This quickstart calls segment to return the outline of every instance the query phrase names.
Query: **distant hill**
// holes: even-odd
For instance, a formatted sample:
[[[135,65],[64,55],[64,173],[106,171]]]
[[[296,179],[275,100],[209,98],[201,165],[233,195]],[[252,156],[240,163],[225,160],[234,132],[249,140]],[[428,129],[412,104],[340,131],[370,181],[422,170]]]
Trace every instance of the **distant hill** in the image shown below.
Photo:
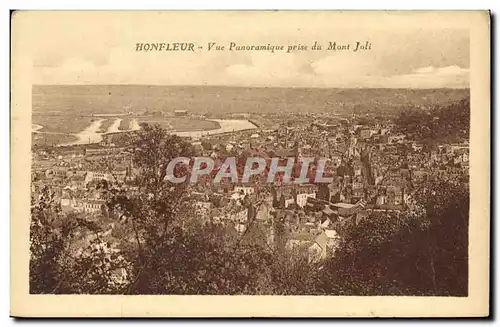
[[[35,112],[44,113],[62,111],[69,112],[74,111],[79,114],[100,113],[123,111],[159,110],[164,111],[185,110],[198,113],[210,112],[216,114],[243,112],[264,112],[275,113],[280,111],[289,112],[331,112],[343,114],[354,113],[361,114],[366,112],[392,114],[400,111],[402,107],[413,107],[424,108],[438,104],[443,105],[449,104],[468,96],[470,89],[345,89],[313,88],[265,88],[206,86],[158,86],[136,85],[88,85],[42,86],[34,85],[33,90],[33,108]]]

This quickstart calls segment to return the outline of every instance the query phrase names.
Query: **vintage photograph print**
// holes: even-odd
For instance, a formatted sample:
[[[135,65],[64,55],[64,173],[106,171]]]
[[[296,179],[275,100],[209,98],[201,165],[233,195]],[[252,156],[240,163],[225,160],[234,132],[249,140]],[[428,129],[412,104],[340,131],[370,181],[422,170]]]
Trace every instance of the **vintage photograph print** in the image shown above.
[[[12,13],[12,120],[11,315],[27,317],[233,317],[430,317],[485,316],[489,314],[489,238],[490,22],[488,11],[370,12],[300,11],[128,11],[20,11]]]

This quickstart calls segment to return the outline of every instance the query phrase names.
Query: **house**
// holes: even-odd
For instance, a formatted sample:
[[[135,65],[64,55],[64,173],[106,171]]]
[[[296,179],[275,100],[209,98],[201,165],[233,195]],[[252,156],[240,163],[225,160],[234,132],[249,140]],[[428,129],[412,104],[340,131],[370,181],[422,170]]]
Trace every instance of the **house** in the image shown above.
[[[438,151],[434,150],[431,150],[430,155],[430,160],[433,161],[438,161],[439,157]]]
[[[362,220],[368,217],[369,216],[367,212],[367,211],[362,210],[364,211],[359,211],[356,213],[355,222],[357,226],[360,222]]]
[[[185,110],[175,110],[174,113],[175,116],[178,117],[186,117],[187,115],[187,111]]]
[[[418,144],[415,142],[413,142],[412,145],[412,149],[417,152],[419,152],[423,150],[423,146],[422,144]]]
[[[224,219],[238,223],[246,223],[248,220],[248,209],[246,208],[240,207],[235,209],[225,214],[225,215]]]
[[[423,170],[414,170],[413,172],[412,170],[412,175],[415,181],[421,181],[425,180],[428,174],[427,171]]]
[[[269,203],[265,201],[264,201],[258,206],[255,218],[257,221],[266,222],[271,220],[272,216],[271,214],[274,209],[273,210],[272,204]]]
[[[320,261],[326,259],[326,258],[328,254],[328,237],[325,232],[321,232],[320,234],[316,236],[314,243],[309,247],[310,256],[309,257],[310,261]]]
[[[241,202],[245,197],[244,193],[242,192],[244,191],[239,191],[241,192],[233,192],[230,197],[230,199],[235,201],[237,202]]]
[[[307,203],[307,199],[310,198],[316,198],[316,193],[314,192],[308,193],[310,192],[306,192],[302,193],[297,193],[296,198],[296,204],[301,207],[304,207]]]
[[[387,143],[392,144],[397,143],[401,143],[407,137],[404,135],[390,135],[389,137],[388,135]]]
[[[354,174],[354,176],[361,176],[362,174],[362,169],[363,165],[361,161],[360,160],[356,160],[353,164]]]
[[[251,186],[236,186],[234,189],[234,191],[241,194],[246,195],[254,194],[255,192],[255,188]]]
[[[358,188],[354,189],[353,187],[352,194],[352,199],[355,201],[362,199],[365,197],[365,193],[363,188]]]
[[[323,218],[323,219],[320,224],[320,226],[322,229],[326,229],[327,228],[332,224],[332,221],[325,215]],[[332,212],[333,214],[333,211]]]
[[[78,205],[75,199],[73,198],[63,198],[60,200],[61,210],[64,212],[70,212],[78,210]]]
[[[400,187],[395,186],[391,186],[387,188],[387,192],[388,204],[396,205],[401,205],[403,202],[403,195],[402,188]]]
[[[331,158],[331,163],[334,168],[338,168],[341,165],[342,161],[342,156],[340,154],[334,153],[336,154],[331,155],[330,160]]]
[[[363,190],[364,186],[364,182],[362,177],[358,175],[353,180],[352,185],[352,189],[355,190]]]
[[[327,229],[323,231],[327,237],[327,248],[330,249],[330,256],[333,256],[338,248],[340,244],[340,237],[336,231],[332,229]]]
[[[236,223],[235,226],[236,231],[241,235],[242,234],[247,230],[247,225],[245,224],[240,223]]]
[[[87,213],[105,213],[106,209],[105,201],[103,200],[85,200],[81,203],[83,204],[83,211]]]
[[[386,195],[382,194],[383,195],[378,195],[377,199],[376,200],[376,206],[381,206],[387,204],[388,200]]]
[[[224,216],[222,212],[218,209],[216,208],[212,208],[210,211],[209,217],[210,217],[212,221],[216,223],[220,223],[224,220]]]
[[[96,171],[88,171],[85,176],[84,184],[86,185],[91,182],[93,181],[97,181],[102,180],[111,181],[113,180],[113,176],[109,173],[108,172]]]
[[[468,163],[469,159],[468,149],[457,149],[459,150],[455,150],[454,155],[455,155],[454,162],[455,164]]]
[[[286,248],[290,250],[293,250],[301,248],[308,248],[314,243],[315,237],[313,234],[306,232],[300,232],[298,233],[294,233],[290,234],[287,242],[286,243]]]
[[[372,131],[371,130],[367,128],[364,128],[360,130],[360,135],[361,139],[367,139],[371,137],[372,133]]]
[[[212,208],[212,203],[207,201],[196,201],[194,204],[195,213],[198,215],[203,216],[207,216],[210,212],[211,206]]]
[[[196,153],[203,153],[204,149],[202,145],[202,142],[198,141],[196,141],[191,143]]]
[[[124,267],[120,267],[114,269],[110,271],[110,282],[111,282],[115,285],[125,285],[129,280],[129,275],[128,277],[127,271]]]
[[[332,209],[334,210],[336,209],[339,216],[343,216],[344,217],[352,215],[359,211],[364,210],[364,209],[366,205],[366,201],[362,200],[359,200],[356,204],[342,203],[338,203],[332,204]]]
[[[288,250],[297,251],[306,254],[311,262],[315,262],[323,260],[327,257],[327,248],[328,238],[324,232],[317,235],[312,234],[314,233],[302,232],[292,233],[289,238],[285,245]]]
[[[321,222],[324,223],[324,220],[327,219],[331,221],[331,222],[335,222],[337,219],[337,211],[333,210],[330,206],[325,206],[325,207],[321,212]],[[328,225],[324,226],[322,226],[326,228]]]

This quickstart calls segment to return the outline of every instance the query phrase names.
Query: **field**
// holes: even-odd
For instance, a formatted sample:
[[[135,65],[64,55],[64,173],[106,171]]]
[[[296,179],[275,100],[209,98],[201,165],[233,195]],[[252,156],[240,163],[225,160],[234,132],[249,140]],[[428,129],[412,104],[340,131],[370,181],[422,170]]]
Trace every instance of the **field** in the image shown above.
[[[173,117],[166,118],[160,117],[144,117],[138,117],[139,123],[157,124],[164,128],[168,130],[174,130],[178,132],[182,132],[202,130],[206,131],[220,128],[220,126],[217,122],[208,120]]]
[[[129,130],[130,128],[130,118],[123,118],[118,128],[120,130]]]
[[[48,145],[53,140],[60,138],[68,139],[72,134],[80,132],[89,126],[91,122],[99,118],[86,116],[71,116],[69,112],[68,114],[49,115],[45,116],[39,115],[33,115],[32,122],[39,125],[43,126],[36,134],[38,135],[37,139],[48,140]],[[122,117],[118,129],[124,131],[133,128],[130,124],[132,119],[137,119],[139,123],[157,124],[170,131],[184,132],[202,130],[206,131],[220,128],[220,125],[214,121],[199,119],[172,117],[133,116]],[[98,132],[105,133],[118,117],[106,117],[102,122]]]
[[[44,127],[38,131],[40,132],[57,133],[77,133],[81,131],[87,127],[96,118],[80,116],[81,115],[71,115],[62,113],[62,114],[41,115],[37,114],[32,116],[32,124],[38,124]]]
[[[107,119],[102,122],[100,128],[99,132],[102,133],[107,132],[110,126],[113,124],[114,120],[113,118],[109,118],[111,119]],[[106,118],[104,117],[98,117],[101,118]]]
[[[67,143],[72,142],[77,140],[77,137],[73,135],[65,134],[52,134],[36,133],[32,133],[32,146],[55,146],[62,143]]]

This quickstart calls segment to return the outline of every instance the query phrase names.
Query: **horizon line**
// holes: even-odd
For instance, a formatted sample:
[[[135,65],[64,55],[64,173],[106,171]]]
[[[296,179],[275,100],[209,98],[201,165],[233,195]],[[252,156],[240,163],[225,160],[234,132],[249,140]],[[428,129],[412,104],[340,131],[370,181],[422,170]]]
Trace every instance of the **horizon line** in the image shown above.
[[[357,89],[361,90],[366,89],[375,89],[398,90],[435,90],[439,89],[454,90],[470,90],[470,85],[466,87],[441,87],[429,88],[407,87],[354,87],[332,86],[277,86],[255,85],[226,85],[204,84],[32,84],[32,87],[63,86],[79,86],[83,87],[87,86],[143,86],[152,87],[150,86],[159,87],[207,87],[238,88],[257,88],[280,89],[343,89],[350,90]]]

